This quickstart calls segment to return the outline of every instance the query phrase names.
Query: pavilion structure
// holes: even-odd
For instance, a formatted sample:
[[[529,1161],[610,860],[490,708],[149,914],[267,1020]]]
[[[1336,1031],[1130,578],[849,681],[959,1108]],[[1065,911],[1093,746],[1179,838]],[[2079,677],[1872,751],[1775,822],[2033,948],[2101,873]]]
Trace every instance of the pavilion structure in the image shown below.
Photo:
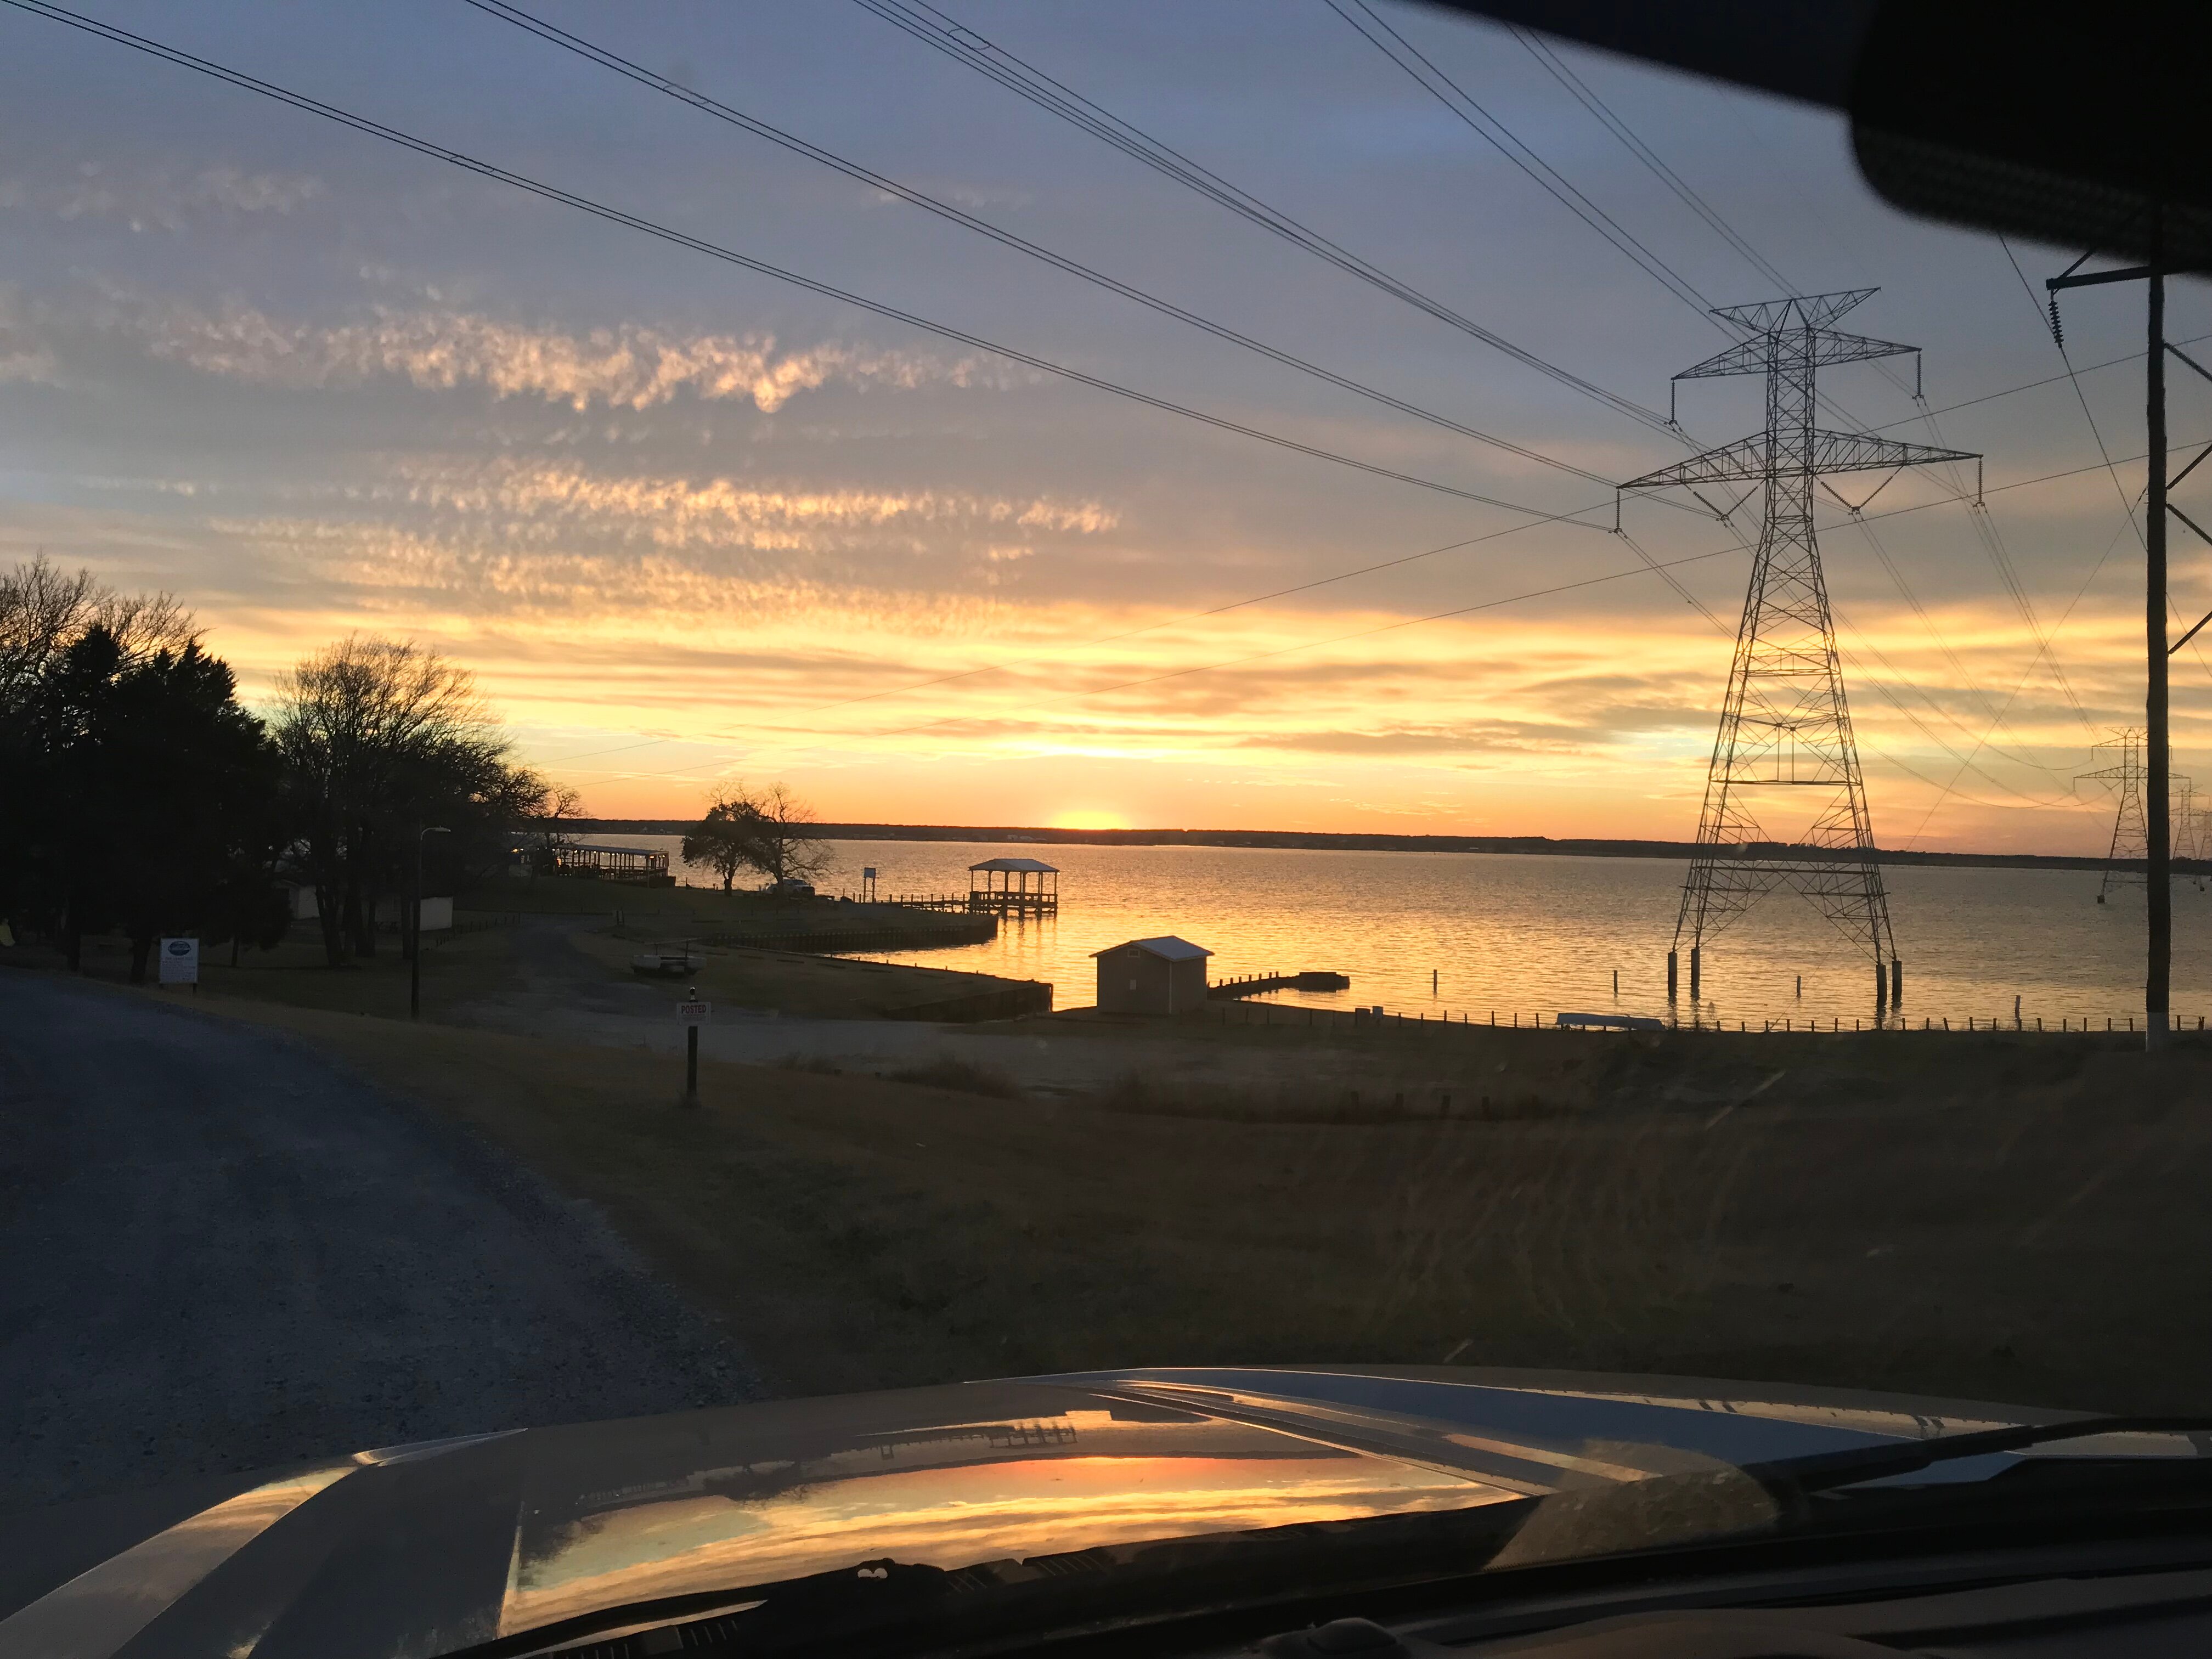
[[[1004,857],[984,860],[970,866],[969,910],[1014,915],[1056,915],[1059,906],[1056,867],[1030,857]]]

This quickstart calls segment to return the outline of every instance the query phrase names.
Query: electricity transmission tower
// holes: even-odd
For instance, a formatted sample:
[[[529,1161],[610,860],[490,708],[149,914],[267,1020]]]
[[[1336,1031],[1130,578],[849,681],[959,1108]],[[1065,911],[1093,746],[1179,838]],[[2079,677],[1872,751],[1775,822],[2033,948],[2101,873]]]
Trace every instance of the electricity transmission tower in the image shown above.
[[[1979,459],[1970,453],[1815,426],[1815,373],[1820,368],[1911,353],[1918,348],[1837,331],[1826,326],[1877,291],[1867,289],[1716,309],[1747,337],[1674,378],[1677,380],[1761,374],[1766,386],[1765,430],[1626,483],[1624,490],[1685,486],[1722,517],[1699,488],[1742,483],[1764,495],[1761,526],[1711,759],[1694,854],[1668,958],[1668,995],[1675,994],[1677,953],[1687,939],[1692,1003],[1698,1001],[1704,945],[1768,893],[1784,888],[1800,893],[1874,961],[1877,1009],[1902,996],[1902,967],[1896,957],[1815,536],[1812,502],[1816,484],[1855,514],[1874,493],[1852,504],[1819,482],[1826,474],[1884,472],[1877,490],[1906,466]],[[1796,818],[1787,835],[1771,834],[1753,813],[1755,802]]]
[[[2116,731],[2113,737],[2093,746],[2092,756],[2110,755],[2118,757],[2109,765],[2082,775],[2076,781],[2097,781],[2110,785],[2118,793],[2118,809],[2107,858],[2096,901],[2103,904],[2110,893],[2123,887],[2148,885],[2144,868],[2148,860],[2149,837],[2144,790],[2146,733],[2143,728],[2130,727]]]
[[[2112,787],[2118,802],[2113,831],[2097,898],[2102,904],[2112,891],[2124,887],[2148,888],[2151,836],[2147,730],[2142,728],[2116,729],[2113,737],[2093,746],[2092,754],[2117,757],[2108,766],[2079,775],[2076,781],[2096,781]],[[2170,860],[2192,860],[2203,857],[2205,811],[2196,805],[2192,778],[2168,773]]]

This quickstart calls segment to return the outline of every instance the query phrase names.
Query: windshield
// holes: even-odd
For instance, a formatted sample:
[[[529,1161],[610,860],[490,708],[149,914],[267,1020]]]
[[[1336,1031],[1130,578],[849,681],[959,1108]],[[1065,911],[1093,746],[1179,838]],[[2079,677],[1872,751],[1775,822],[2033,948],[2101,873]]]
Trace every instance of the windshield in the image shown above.
[[[1081,5],[838,0],[757,9],[422,0],[372,8],[7,0],[0,21],[0,1097],[9,1115],[0,1212],[0,1516],[46,1537],[0,1619],[141,1540],[265,1488],[305,1525],[400,1484],[299,1475],[379,1447],[1012,1377],[1090,1377],[1052,1408],[895,1407],[799,1445],[645,1452],[615,1434],[557,1481],[509,1470],[464,1554],[502,1577],[492,1638],[609,1606],[892,1559],[937,1566],[1491,1504],[2094,1413],[2200,1413],[2212,820],[2197,797],[2212,603],[2212,307],[2185,270],[1914,216],[1853,115],[1455,10],[1386,0]],[[2048,1448],[1913,1475],[1915,1492],[2057,1464]],[[1295,1379],[1311,1369],[1464,1389],[1416,1400]],[[537,1451],[444,1455],[441,1492]],[[45,1528],[27,1517],[89,1503],[130,1521]]]

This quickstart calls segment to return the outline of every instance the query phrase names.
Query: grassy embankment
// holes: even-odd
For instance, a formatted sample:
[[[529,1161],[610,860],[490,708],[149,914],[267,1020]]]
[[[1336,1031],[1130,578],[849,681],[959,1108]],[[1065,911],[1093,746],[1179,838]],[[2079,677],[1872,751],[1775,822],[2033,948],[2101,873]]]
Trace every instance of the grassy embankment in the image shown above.
[[[632,957],[651,942],[714,933],[765,936],[860,932],[884,924],[880,908],[685,888],[650,890],[605,882],[540,880],[467,896],[457,913],[460,932],[429,936],[423,957],[421,995],[424,1019],[441,1022],[514,986],[518,969],[510,918],[574,917],[569,939],[617,980],[632,979]],[[981,974],[779,950],[733,947],[706,949],[701,969],[686,981],[716,1004],[814,1018],[866,1018],[1014,983]],[[389,1018],[406,1017],[410,977],[395,935],[381,935],[378,954],[330,967],[314,922],[296,922],[282,945],[264,951],[210,948],[200,969],[205,994]],[[93,936],[84,941],[83,969],[94,977],[121,981],[128,972],[128,945],[118,938]],[[0,951],[0,961],[42,969],[58,965],[51,948],[27,946]],[[907,911],[893,920],[922,932],[955,917]]]
[[[201,1006],[289,1027],[501,1144],[605,1212],[678,1286],[752,1348],[779,1389],[810,1392],[1121,1363],[1404,1360],[1581,1366],[1888,1387],[2114,1409],[2202,1407],[2212,1223],[2201,1196],[2212,1170],[2212,1065],[2194,1048],[2154,1060],[2096,1040],[2003,1036],[1620,1037],[1513,1031],[1329,1047],[1338,1069],[1327,1084],[1181,1086],[1146,1062],[1146,1029],[1094,1027],[1100,1094],[1085,1103],[1048,1103],[821,1073],[702,1065],[702,1109],[676,1106],[665,1064],[638,1054],[234,1001],[210,994]],[[1228,1030],[1195,1021],[1179,1034],[1282,1059],[1318,1079],[1296,1032]],[[1367,1079],[1356,1103],[1340,1083],[1346,1065]]]

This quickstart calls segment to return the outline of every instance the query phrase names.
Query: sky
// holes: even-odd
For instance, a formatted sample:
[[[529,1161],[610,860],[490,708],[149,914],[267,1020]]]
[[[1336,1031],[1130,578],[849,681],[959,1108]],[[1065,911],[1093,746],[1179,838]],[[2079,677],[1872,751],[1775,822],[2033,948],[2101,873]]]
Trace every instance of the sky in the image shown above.
[[[690,815],[719,783],[785,781],[830,821],[1691,837],[1750,561],[1740,535],[1684,498],[1613,500],[1617,482],[1754,430],[1764,416],[1753,380],[1682,382],[1680,441],[1353,277],[1138,163],[848,0],[532,8],[594,44],[1188,313],[1531,454],[1428,422],[1091,284],[586,61],[461,0],[85,2],[92,15],[552,185],[971,337],[965,342],[665,242],[15,9],[0,15],[0,564],[37,556],[181,599],[258,702],[292,663],[350,632],[416,640],[471,669],[527,760],[609,817]],[[1694,210],[1518,36],[1455,15],[1376,0],[1376,11],[1674,278],[1654,276],[1363,38],[1326,0],[950,0],[957,23],[1510,343],[1644,410],[1668,410],[1670,377],[1734,337],[1700,308],[1773,297],[1741,242],[1802,291],[1880,288],[1842,326],[1924,348],[1921,405],[1909,357],[1823,374],[1838,418],[1984,455],[1985,514],[1956,468],[1900,475],[1857,520],[1826,501],[1821,541],[1878,841],[1893,847],[2099,852],[2112,826],[2091,746],[2141,715],[2142,299],[2129,287],[2069,295],[2063,359],[2041,313],[2040,283],[2075,254],[1909,220],[1859,181],[1839,118],[1560,46],[1556,59],[1733,234]],[[2175,657],[2176,766],[2212,779],[2212,653]],[[2175,631],[2212,607],[2212,564],[2176,529]],[[2176,368],[2173,440],[2212,441],[2212,386]],[[2171,337],[2212,333],[2202,285],[2177,285]],[[1040,362],[1286,441],[1270,442],[1071,379]],[[1832,481],[1855,502],[1880,477]]]

